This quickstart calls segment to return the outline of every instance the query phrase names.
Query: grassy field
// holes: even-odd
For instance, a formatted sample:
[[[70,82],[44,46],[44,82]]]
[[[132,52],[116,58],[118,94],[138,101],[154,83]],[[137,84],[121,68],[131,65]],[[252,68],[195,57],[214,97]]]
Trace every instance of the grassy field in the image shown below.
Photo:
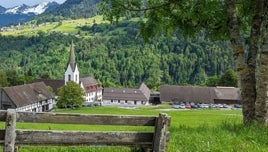
[[[92,107],[69,110],[56,110],[56,112],[73,113],[100,114],[127,115],[154,115],[156,116],[160,113],[166,113],[171,116],[171,126],[169,127],[170,137],[166,152],[254,152],[268,152],[268,131],[267,127],[262,127],[257,125],[247,126],[243,126],[241,123],[242,119],[241,110],[167,110],[167,105],[163,106],[154,107],[146,107],[134,109],[127,109],[112,107]],[[136,151],[126,147],[20,147],[20,151],[26,152],[31,151],[38,151],[42,152],[46,151],[53,152],[72,152],[76,151],[91,152],[89,151],[96,152],[104,151],[113,152],[121,152]],[[96,130],[98,131],[103,130],[103,126],[70,125],[44,124],[17,124],[17,127],[23,129],[27,128],[36,129],[42,129],[46,130],[50,129],[61,130]],[[153,128],[147,127],[138,128],[122,127],[112,127],[114,126],[108,128],[108,130],[150,130]]]
[[[30,22],[24,25],[22,25],[19,27],[15,27],[6,31],[0,32],[3,35],[8,35],[19,36],[21,35],[26,36],[30,36],[35,35],[40,31],[42,31],[46,33],[55,32],[59,32],[71,34],[78,34],[76,33],[80,30],[77,28],[84,26],[91,26],[94,22],[98,24],[104,23],[108,23],[108,21],[104,21],[102,16],[95,16],[95,17],[83,19],[69,20],[65,20],[61,22],[49,22],[36,26]]]

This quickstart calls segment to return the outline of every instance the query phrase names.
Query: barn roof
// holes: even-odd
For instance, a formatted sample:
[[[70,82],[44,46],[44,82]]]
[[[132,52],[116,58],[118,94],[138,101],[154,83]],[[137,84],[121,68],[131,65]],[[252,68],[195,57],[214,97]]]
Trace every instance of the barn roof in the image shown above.
[[[64,80],[58,80],[44,79],[40,78],[42,79],[35,79],[34,82],[43,82],[48,86],[52,87],[54,93],[57,94],[59,88],[65,85],[63,84],[65,83]]]
[[[142,91],[138,89],[122,88],[104,88],[103,95],[103,99],[106,100],[120,100],[137,101],[148,101],[148,100]]]
[[[17,107],[19,107],[27,105],[41,101],[54,98],[53,97],[53,95],[48,89],[44,82],[36,82],[36,83],[21,85],[17,86],[7,87],[3,88],[3,90]]]
[[[240,89],[239,88],[229,87],[215,87],[215,93],[217,98],[215,99],[222,100],[239,100],[237,101],[241,100],[240,91]]]
[[[145,83],[142,83],[139,88],[139,90],[141,90],[143,94],[144,94],[147,100],[149,100],[150,96],[150,90]]]
[[[239,88],[229,87],[207,87],[187,86],[181,86],[169,85],[165,85],[160,87],[160,99],[161,101],[172,102],[185,102],[206,103],[214,103],[215,100],[235,100],[239,101],[241,99],[240,94],[240,90]]]
[[[184,86],[166,85],[160,87],[160,99],[161,101],[172,102],[186,102],[205,103],[213,103],[216,96],[215,95],[214,89],[211,87],[202,87]]]

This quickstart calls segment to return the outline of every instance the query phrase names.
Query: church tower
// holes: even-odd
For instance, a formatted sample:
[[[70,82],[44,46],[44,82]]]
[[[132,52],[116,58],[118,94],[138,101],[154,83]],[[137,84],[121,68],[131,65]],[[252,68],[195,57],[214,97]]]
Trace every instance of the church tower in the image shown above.
[[[70,47],[70,51],[69,60],[67,66],[67,68],[65,72],[65,86],[68,81],[73,81],[77,83],[78,85],[79,83],[79,72],[77,64],[75,58],[74,48],[73,41]]]

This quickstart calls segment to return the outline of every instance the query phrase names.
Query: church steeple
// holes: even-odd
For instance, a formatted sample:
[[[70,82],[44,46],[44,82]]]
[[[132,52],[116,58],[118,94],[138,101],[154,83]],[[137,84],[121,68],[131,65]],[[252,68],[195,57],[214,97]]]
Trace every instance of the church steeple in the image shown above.
[[[65,84],[69,81],[73,81],[77,83],[78,85],[79,83],[79,73],[77,64],[75,58],[74,47],[73,40],[70,47],[70,49],[69,60],[67,66],[67,68],[65,72]]]
[[[73,40],[70,47],[69,63],[70,67],[71,65],[72,71],[75,71],[76,65],[76,63],[74,51],[74,47]]]

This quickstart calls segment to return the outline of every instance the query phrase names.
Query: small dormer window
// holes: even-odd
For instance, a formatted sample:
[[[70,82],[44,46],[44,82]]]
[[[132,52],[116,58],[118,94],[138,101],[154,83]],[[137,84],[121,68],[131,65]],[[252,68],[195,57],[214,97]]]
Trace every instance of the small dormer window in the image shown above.
[[[71,81],[71,75],[69,73],[68,77],[68,81]]]

